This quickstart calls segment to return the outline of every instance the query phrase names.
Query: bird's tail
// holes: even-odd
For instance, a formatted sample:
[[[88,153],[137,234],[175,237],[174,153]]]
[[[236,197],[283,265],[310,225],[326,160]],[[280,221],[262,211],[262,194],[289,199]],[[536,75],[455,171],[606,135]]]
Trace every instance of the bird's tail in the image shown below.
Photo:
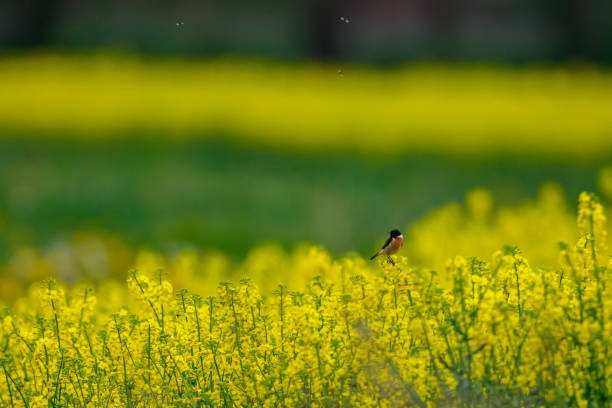
[[[371,260],[375,259],[378,255],[380,255],[381,252],[380,251],[376,253],[369,259]]]

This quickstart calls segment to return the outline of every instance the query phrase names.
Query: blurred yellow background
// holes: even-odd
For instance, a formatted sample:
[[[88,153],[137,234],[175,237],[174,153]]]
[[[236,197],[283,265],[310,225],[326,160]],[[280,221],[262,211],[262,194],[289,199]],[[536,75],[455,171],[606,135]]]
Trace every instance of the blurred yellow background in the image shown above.
[[[227,138],[232,143],[313,152],[351,152],[382,157],[397,156],[414,152],[458,155],[487,153],[551,156],[588,157],[604,155],[612,149],[612,116],[612,76],[608,71],[592,67],[554,67],[512,68],[508,67],[420,65],[382,69],[346,65],[339,75],[332,64],[281,64],[228,59],[205,62],[181,59],[143,59],[126,55],[96,54],[87,56],[34,54],[0,61],[0,76],[6,97],[0,100],[0,128],[32,138],[57,138],[102,139],[150,137],[165,140]]]
[[[537,265],[554,265],[556,241],[575,239],[573,204],[580,190],[597,190],[605,201],[610,198],[610,155],[612,151],[612,76],[607,69],[583,66],[514,67],[489,65],[416,64],[382,68],[355,64],[313,63],[279,62],[231,58],[208,60],[142,57],[114,52],[84,54],[41,52],[5,56],[0,62],[0,80],[5,97],[0,98],[0,177],[5,187],[0,192],[0,254],[5,283],[2,298],[10,302],[27,284],[49,275],[71,282],[123,276],[137,261],[141,248],[161,255],[164,266],[184,252],[201,253],[215,265],[227,265],[226,273],[213,274],[213,280],[232,277],[228,271],[256,257],[262,245],[272,245],[277,256],[264,251],[262,257],[281,258],[306,241],[319,245],[335,254],[373,252],[388,229],[397,227],[407,232],[406,254],[412,263],[442,270],[447,260],[458,254],[486,257],[505,245],[519,245]],[[261,286],[273,286],[284,279],[280,277]]]

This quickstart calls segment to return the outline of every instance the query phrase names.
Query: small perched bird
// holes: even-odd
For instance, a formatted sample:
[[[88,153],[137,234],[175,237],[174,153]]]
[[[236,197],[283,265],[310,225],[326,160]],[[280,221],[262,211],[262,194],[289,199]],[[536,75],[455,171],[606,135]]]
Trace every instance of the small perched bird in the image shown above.
[[[369,259],[372,260],[381,254],[385,254],[390,262],[394,263],[390,257],[390,255],[394,254],[402,247],[403,243],[403,235],[398,229],[394,229],[389,232],[389,237],[378,252]]]

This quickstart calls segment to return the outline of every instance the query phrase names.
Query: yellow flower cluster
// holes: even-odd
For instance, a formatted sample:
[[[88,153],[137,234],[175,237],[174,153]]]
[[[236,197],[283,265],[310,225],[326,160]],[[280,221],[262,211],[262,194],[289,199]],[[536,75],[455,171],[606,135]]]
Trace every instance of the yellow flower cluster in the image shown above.
[[[130,271],[126,286],[100,285],[95,292],[81,287],[68,290],[49,279],[0,314],[1,363],[0,406],[80,406],[389,406],[607,406],[612,385],[612,297],[606,287],[612,265],[606,245],[603,208],[592,194],[580,195],[578,221],[580,237],[576,245],[560,244],[560,263],[551,269],[534,268],[515,246],[496,251],[488,262],[475,258],[453,257],[440,274],[452,283],[442,286],[439,275],[432,270],[410,266],[404,257],[396,257],[394,266],[384,260],[372,263],[356,257],[334,260],[321,249],[313,248],[284,262],[296,279],[267,293],[247,278],[237,283],[220,282],[214,295],[204,297],[186,289],[174,290],[162,270]],[[176,269],[191,269],[197,264],[184,257]],[[261,257],[256,264],[262,274],[273,274]],[[152,254],[141,265],[155,263]]]
[[[473,190],[467,194],[464,205],[452,203],[433,211],[414,224],[408,231],[408,244],[406,249],[409,258],[412,262],[441,270],[448,259],[460,254],[485,258],[504,245],[519,246],[524,254],[534,265],[552,267],[557,263],[557,254],[550,250],[560,241],[569,242],[576,238],[576,226],[575,217],[569,209],[563,192],[560,187],[554,184],[546,184],[540,188],[537,200],[516,206],[495,206],[491,192],[483,189]]]
[[[447,67],[424,65],[382,70],[346,66],[340,78],[333,66],[289,65],[234,60],[202,61],[187,60],[145,61],[132,57],[114,55],[20,55],[0,60],[0,87],[8,97],[0,99],[0,128],[28,138],[67,137],[87,138],[142,137],[143,133],[173,139],[209,137],[221,134],[236,143],[316,151],[350,151],[368,154],[397,155],[407,151],[433,151],[453,154],[498,152],[519,154],[534,153],[544,156],[599,156],[612,148],[609,130],[612,126],[612,76],[609,71],[584,68],[561,68]]]

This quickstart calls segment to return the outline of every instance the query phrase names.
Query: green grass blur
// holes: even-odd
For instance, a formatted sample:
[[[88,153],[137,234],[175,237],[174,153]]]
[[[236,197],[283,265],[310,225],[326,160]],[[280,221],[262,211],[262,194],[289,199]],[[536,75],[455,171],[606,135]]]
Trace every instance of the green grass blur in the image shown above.
[[[75,142],[32,142],[2,140],[0,146],[0,202],[4,259],[16,247],[27,244],[44,245],[57,240],[70,238],[74,231],[112,232],[133,244],[165,249],[194,245],[201,248],[215,248],[241,258],[256,243],[275,241],[288,248],[304,240],[320,244],[337,254],[349,251],[370,252],[382,233],[393,227],[407,225],[433,209],[449,202],[461,202],[466,192],[478,186],[490,189],[499,204],[517,203],[535,196],[539,186],[550,180],[562,185],[572,200],[581,189],[594,190],[598,169],[605,163],[601,161],[569,162],[512,157],[459,160],[436,156],[408,156],[393,160],[376,160],[336,154],[301,156],[282,154],[265,149],[246,149],[216,142],[163,143],[142,141],[81,143]]]

